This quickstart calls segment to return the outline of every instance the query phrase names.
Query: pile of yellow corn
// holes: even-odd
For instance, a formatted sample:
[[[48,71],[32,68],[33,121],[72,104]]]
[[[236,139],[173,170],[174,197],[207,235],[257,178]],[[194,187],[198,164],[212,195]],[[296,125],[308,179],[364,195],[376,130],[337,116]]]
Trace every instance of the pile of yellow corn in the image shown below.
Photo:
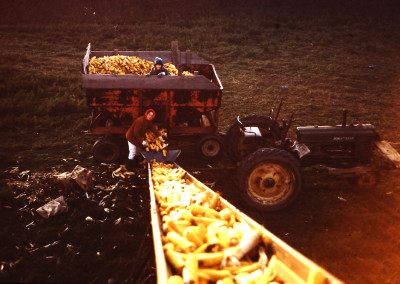
[[[90,59],[89,64],[89,74],[129,74],[144,75],[150,72],[153,65],[153,62],[134,56],[127,56],[117,55],[115,56],[106,56],[97,58],[95,56]]]
[[[221,207],[220,197],[218,193],[213,194],[197,187],[192,181],[185,176],[186,172],[181,168],[177,168],[171,164],[152,162],[152,181],[165,235],[162,239],[166,258],[175,273],[169,278],[168,283],[215,283],[219,284],[238,283],[276,283],[276,272],[274,268],[277,261],[277,256],[267,257],[266,250],[270,242],[268,237],[259,229],[254,230],[244,220],[240,220],[231,209]]]
[[[164,67],[167,68],[171,75],[178,75],[178,69],[171,63],[166,63],[165,62]],[[182,74],[184,76],[193,76],[193,74],[188,71],[183,71]]]
[[[157,152],[162,151],[164,157],[166,157],[166,152],[165,148],[167,145],[165,140],[166,134],[166,129],[161,129],[160,132],[161,137],[163,137],[164,138],[160,139],[152,132],[146,132],[145,135],[145,140],[147,144],[146,149],[146,151],[148,151],[152,150]]]
[[[132,56],[114,55],[116,56],[92,57],[89,62],[89,74],[117,74],[121,75],[125,74],[144,75],[150,72],[153,66],[153,62],[148,60],[142,59],[136,56]],[[164,65],[169,71],[173,75],[178,75],[178,71],[176,67],[171,63],[165,63]],[[181,75],[189,76],[194,75],[187,71],[183,71]]]

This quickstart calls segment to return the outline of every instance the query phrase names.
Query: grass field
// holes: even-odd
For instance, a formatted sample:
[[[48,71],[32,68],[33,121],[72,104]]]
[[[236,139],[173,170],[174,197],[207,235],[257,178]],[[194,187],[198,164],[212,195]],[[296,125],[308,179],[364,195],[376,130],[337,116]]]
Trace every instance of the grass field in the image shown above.
[[[236,115],[255,113],[267,113],[283,99],[285,104],[282,115],[288,117],[293,112],[298,125],[340,123],[342,109],[348,109],[350,122],[374,123],[388,140],[400,138],[390,130],[398,126],[392,114],[392,107],[397,104],[399,53],[397,6],[388,1],[379,4],[374,1],[338,1],[332,4],[325,1],[248,1],[245,6],[240,0],[227,5],[222,1],[199,1],[194,4],[183,1],[156,1],[152,4],[142,1],[95,1],[84,4],[77,1],[63,1],[57,5],[50,1],[42,1],[33,4],[28,1],[2,1],[3,8],[11,4],[2,20],[0,74],[2,79],[0,104],[2,137],[1,144],[3,160],[13,160],[9,155],[23,152],[27,143],[38,150],[63,145],[62,140],[81,139],[79,132],[88,127],[90,111],[85,104],[85,96],[80,87],[81,62],[87,45],[91,41],[93,50],[169,50],[171,40],[178,40],[181,50],[191,49],[215,65],[224,87],[220,126],[223,131],[231,124]]]
[[[88,165],[93,138],[81,134],[89,125],[91,112],[86,105],[85,95],[81,87],[81,64],[87,44],[91,42],[93,50],[169,50],[171,41],[178,40],[180,50],[190,49],[214,64],[224,89],[220,117],[220,130],[226,130],[238,115],[266,114],[283,99],[284,105],[281,116],[286,118],[295,113],[295,126],[341,124],[342,109],[349,110],[348,123],[373,123],[383,139],[400,143],[399,113],[400,107],[400,5],[395,1],[351,1],[279,0],[253,1],[182,1],[178,0],[150,1],[139,0],[99,1],[48,1],[2,0],[0,4],[2,16],[0,20],[0,160],[2,172],[16,166],[22,169],[49,170],[54,167],[70,169],[61,162],[65,158],[84,160]]]

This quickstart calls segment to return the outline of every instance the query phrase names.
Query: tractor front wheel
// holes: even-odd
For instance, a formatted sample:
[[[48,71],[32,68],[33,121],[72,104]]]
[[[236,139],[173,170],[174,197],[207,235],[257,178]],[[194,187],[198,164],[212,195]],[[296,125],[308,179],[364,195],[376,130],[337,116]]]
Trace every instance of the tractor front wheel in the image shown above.
[[[242,197],[249,205],[261,211],[276,211],[286,207],[296,199],[301,187],[301,176],[300,165],[298,161],[293,155],[286,151],[274,148],[262,148],[249,155],[243,160],[239,169],[239,180]]]

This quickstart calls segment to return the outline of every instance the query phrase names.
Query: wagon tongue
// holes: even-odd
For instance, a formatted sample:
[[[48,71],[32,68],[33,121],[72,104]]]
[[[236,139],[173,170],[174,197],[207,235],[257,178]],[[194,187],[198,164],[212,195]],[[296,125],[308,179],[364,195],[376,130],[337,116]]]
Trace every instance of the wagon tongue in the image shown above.
[[[149,162],[153,160],[157,161],[155,162],[174,163],[176,159],[177,159],[181,152],[182,151],[178,149],[176,150],[168,150],[166,151],[166,155],[165,157],[161,151],[158,152],[154,151],[140,151],[141,155]]]

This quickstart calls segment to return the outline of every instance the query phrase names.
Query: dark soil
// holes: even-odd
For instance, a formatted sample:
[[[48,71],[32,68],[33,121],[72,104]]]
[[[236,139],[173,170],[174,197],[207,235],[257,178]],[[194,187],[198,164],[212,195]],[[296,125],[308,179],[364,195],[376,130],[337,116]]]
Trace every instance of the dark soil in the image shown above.
[[[95,185],[93,189],[85,191],[76,184],[67,188],[57,181],[55,175],[74,167],[78,160],[66,160],[65,165],[59,168],[41,172],[16,170],[13,174],[8,170],[2,172],[1,186],[3,187],[0,205],[1,217],[0,251],[1,265],[0,282],[43,282],[88,283],[105,283],[109,281],[133,283],[155,283],[155,273],[149,210],[149,196],[146,169],[138,170],[134,176],[113,177],[112,173],[119,165],[103,165],[93,164],[90,168],[94,174]],[[45,219],[36,213],[36,209],[61,195],[64,197],[69,208],[68,212],[62,213]]]
[[[100,165],[94,162],[86,162],[86,166],[94,173],[94,188],[86,192],[77,185],[67,189],[55,180],[55,175],[65,171],[71,171],[80,161],[71,158],[52,168],[37,170],[7,168],[1,172],[1,224],[0,247],[1,265],[0,282],[69,282],[102,283],[110,281],[133,283],[156,283],[155,265],[149,211],[149,195],[146,169],[137,170],[135,176],[113,176],[112,172],[119,168],[119,164],[109,165]],[[400,243],[398,239],[399,223],[400,186],[398,172],[392,169],[382,170],[380,181],[374,188],[361,188],[352,186],[347,180],[330,175],[325,167],[303,168],[304,183],[301,194],[291,206],[279,212],[263,213],[246,206],[240,198],[235,180],[236,170],[220,168],[233,166],[228,163],[207,163],[198,159],[194,153],[185,147],[177,162],[207,185],[217,191],[232,204],[261,224],[288,244],[347,283],[399,283],[400,277],[397,272],[400,268]],[[37,208],[61,195],[65,196],[70,211],[45,219],[35,212]]]
[[[345,180],[330,175],[322,168],[305,169],[303,174],[304,180],[302,191],[296,201],[290,207],[276,213],[262,213],[248,207],[237,197],[235,184],[229,182],[233,173],[221,174],[215,177],[214,189],[222,192],[224,197],[232,202],[235,206],[261,224],[288,244],[316,263],[347,283],[400,283],[399,269],[400,242],[398,237],[400,228],[400,184],[397,170],[381,172],[381,182],[375,187],[370,189],[353,187]],[[317,181],[322,177],[323,182]]]

